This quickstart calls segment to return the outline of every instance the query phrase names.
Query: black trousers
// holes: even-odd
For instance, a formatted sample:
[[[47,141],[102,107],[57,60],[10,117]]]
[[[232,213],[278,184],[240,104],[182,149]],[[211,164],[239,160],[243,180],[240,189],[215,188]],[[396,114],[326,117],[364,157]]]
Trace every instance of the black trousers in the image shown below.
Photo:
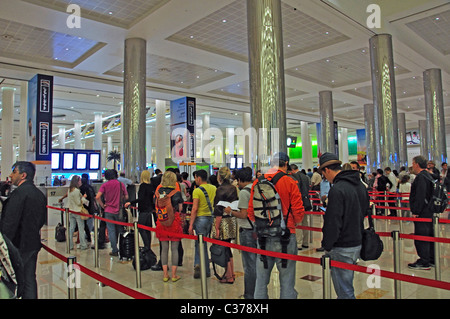
[[[38,299],[37,283],[36,278],[36,271],[37,261],[39,250],[32,251],[26,252],[21,253],[22,260],[24,268],[24,284],[22,296],[23,299]]]
[[[425,241],[417,240],[413,240],[421,263],[427,265],[430,263],[434,263],[435,256],[434,255],[434,242]],[[433,231],[433,224],[430,222],[414,222],[414,234],[420,236],[427,236],[431,237],[434,236]]]

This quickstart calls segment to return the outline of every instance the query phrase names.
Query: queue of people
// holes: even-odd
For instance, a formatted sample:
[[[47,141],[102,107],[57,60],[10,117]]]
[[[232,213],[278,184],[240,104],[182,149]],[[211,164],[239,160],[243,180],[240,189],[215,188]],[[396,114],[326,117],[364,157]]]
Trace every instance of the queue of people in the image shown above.
[[[306,172],[299,171],[298,166],[289,163],[289,156],[282,151],[273,155],[272,166],[266,173],[253,176],[251,168],[247,167],[231,172],[228,167],[220,168],[217,175],[217,186],[213,185],[205,169],[193,172],[194,181],[190,182],[185,172],[182,176],[177,169],[169,169],[164,173],[160,171],[150,179],[150,171],[143,171],[137,200],[128,201],[128,193],[123,183],[119,181],[117,171],[108,169],[105,173],[106,182],[102,184],[97,194],[89,184],[88,176],[73,176],[67,195],[70,210],[80,212],[83,207],[91,214],[100,214],[108,220],[118,221],[122,219],[121,208],[137,205],[140,223],[146,226],[156,225],[156,235],[160,244],[160,260],[151,270],[163,270],[163,282],[181,280],[176,268],[181,266],[184,252],[179,233],[198,234],[229,242],[239,239],[240,245],[283,253],[296,254],[301,245],[306,248],[305,234],[298,233],[295,227],[303,224],[305,211],[313,208],[307,194],[310,189],[327,191],[319,198],[326,208],[323,221],[321,250],[333,260],[355,264],[359,258],[361,248],[364,217],[370,213],[369,190],[380,186],[391,191],[398,189],[403,193],[410,192],[410,209],[413,217],[430,217],[430,211],[426,203],[430,199],[432,188],[431,181],[434,177],[447,184],[447,168],[444,162],[442,172],[437,172],[423,156],[414,156],[411,174],[402,168],[398,177],[388,167],[365,182],[357,162],[343,164],[335,154],[325,153],[319,158],[319,165],[309,178]],[[2,281],[20,285],[16,292],[23,298],[37,298],[36,269],[37,256],[41,247],[40,230],[45,223],[46,213],[46,198],[33,183],[35,168],[30,162],[16,162],[10,176],[13,189],[4,200],[0,220],[0,251],[7,244],[16,248],[23,264],[23,271],[17,271],[12,278],[2,263]],[[298,294],[295,288],[296,276],[296,262],[242,251],[241,257],[244,270],[244,299],[268,299],[268,286],[273,268],[277,266],[280,286],[280,298],[295,299]],[[331,274],[334,287],[338,298],[355,298],[353,284],[353,271],[332,267]],[[415,245],[419,259],[407,266],[412,269],[430,269],[434,263],[433,243],[415,240]],[[107,228],[111,247],[110,256],[118,256],[118,238],[123,228],[107,221],[99,231],[99,248],[104,248],[104,233]],[[79,231],[80,249],[89,249],[87,238],[93,231],[92,223],[83,224],[78,215],[71,214],[71,236],[77,226]],[[220,279],[220,283],[233,284],[235,280],[233,255],[231,249],[227,248],[228,261],[224,275]],[[431,223],[414,223],[415,235],[432,236]],[[200,256],[198,242],[195,243],[193,278],[200,278]],[[151,235],[149,231],[139,230],[146,249],[151,250]],[[210,277],[210,258],[205,244],[206,274]],[[187,197],[193,201],[190,210],[186,205]]]

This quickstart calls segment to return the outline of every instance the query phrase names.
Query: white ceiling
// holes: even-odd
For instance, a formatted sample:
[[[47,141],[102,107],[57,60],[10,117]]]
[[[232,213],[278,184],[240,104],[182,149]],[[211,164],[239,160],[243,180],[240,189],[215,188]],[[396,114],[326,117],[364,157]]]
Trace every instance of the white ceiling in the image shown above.
[[[249,111],[249,88],[247,55],[246,0],[0,0],[0,85],[20,88],[20,82],[30,80],[36,73],[53,74],[55,83],[54,106],[54,134],[62,124],[71,129],[74,119],[82,119],[85,124],[94,120],[94,112],[103,111],[105,117],[120,112],[122,102],[124,41],[132,36],[147,40],[147,100],[150,107],[156,99],[171,100],[184,96],[197,97],[198,115],[210,112],[212,125],[222,127],[242,125],[240,114]],[[340,126],[352,130],[364,127],[363,105],[372,102],[369,44],[370,37],[384,32],[393,35],[398,111],[406,113],[407,129],[418,128],[418,120],[425,119],[422,74],[428,68],[442,69],[446,123],[450,123],[450,1],[443,0],[283,0],[282,4],[286,89],[286,100],[289,133],[298,132],[298,121],[318,122],[318,91],[332,90],[334,100],[334,116]],[[369,29],[365,23],[369,15],[366,11],[368,4],[380,4],[382,24],[380,29]],[[70,14],[66,10],[69,4],[78,4],[81,8],[81,28],[69,28],[66,23]],[[15,100],[16,105],[20,105],[20,93],[18,88]],[[116,134],[115,143],[120,140]]]

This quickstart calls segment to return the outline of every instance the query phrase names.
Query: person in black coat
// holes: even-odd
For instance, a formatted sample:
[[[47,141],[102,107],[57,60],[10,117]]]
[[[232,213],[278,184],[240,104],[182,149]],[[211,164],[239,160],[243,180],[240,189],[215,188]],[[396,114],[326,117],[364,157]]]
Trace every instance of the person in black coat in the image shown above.
[[[362,182],[358,171],[350,170],[342,170],[341,164],[336,155],[329,153],[325,153],[319,158],[320,164],[319,170],[323,175],[332,185],[328,194],[328,204],[324,217],[322,246],[331,260],[354,264],[359,257],[362,243],[362,235],[364,227],[364,217],[369,213],[370,209],[369,196],[367,190]],[[350,270],[332,267],[331,272],[332,279],[338,299],[355,299],[353,281],[354,272]]]
[[[412,163],[413,170],[416,176],[411,186],[410,199],[410,208],[413,217],[424,218],[431,218],[433,214],[428,207],[428,203],[432,195],[432,176],[427,168],[427,161],[424,157],[419,155],[413,158]],[[420,240],[415,240],[414,242],[419,259],[416,262],[408,264],[408,268],[415,269],[430,270],[432,265],[434,264],[434,243]],[[434,236],[433,231],[433,226],[431,222],[414,222],[414,235],[423,236]]]
[[[37,299],[36,265],[39,252],[41,248],[41,238],[40,231],[45,223],[47,215],[47,200],[45,195],[34,185],[33,181],[36,170],[35,166],[31,162],[19,161],[14,164],[10,178],[13,185],[17,186],[6,201],[0,221],[0,232],[12,242],[15,247],[17,247],[20,253],[24,267],[24,287],[22,297],[24,299]]]
[[[139,216],[138,219],[138,223],[145,226],[152,227],[152,214],[154,210],[154,203],[153,201],[154,189],[150,182],[150,173],[148,170],[144,170],[141,174],[140,180],[141,182],[138,192],[138,198],[129,202],[125,203],[125,207],[133,206],[138,203]],[[150,231],[143,229],[139,228],[139,232],[142,238],[144,243],[144,247],[151,250],[151,235]]]

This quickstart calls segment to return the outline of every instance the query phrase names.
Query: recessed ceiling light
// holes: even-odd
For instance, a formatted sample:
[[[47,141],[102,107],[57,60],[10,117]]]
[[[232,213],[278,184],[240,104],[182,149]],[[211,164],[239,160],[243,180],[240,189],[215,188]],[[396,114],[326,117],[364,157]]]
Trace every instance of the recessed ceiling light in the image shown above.
[[[192,39],[195,37],[192,35],[189,37]]]
[[[330,60],[328,59],[326,59],[326,62],[330,62]]]
[[[110,15],[114,14],[110,11],[107,13]]]
[[[327,35],[330,33],[328,31],[324,33]]]
[[[440,17],[436,17],[435,20],[440,20]]]
[[[225,23],[228,21],[225,19],[223,19],[222,22]]]

